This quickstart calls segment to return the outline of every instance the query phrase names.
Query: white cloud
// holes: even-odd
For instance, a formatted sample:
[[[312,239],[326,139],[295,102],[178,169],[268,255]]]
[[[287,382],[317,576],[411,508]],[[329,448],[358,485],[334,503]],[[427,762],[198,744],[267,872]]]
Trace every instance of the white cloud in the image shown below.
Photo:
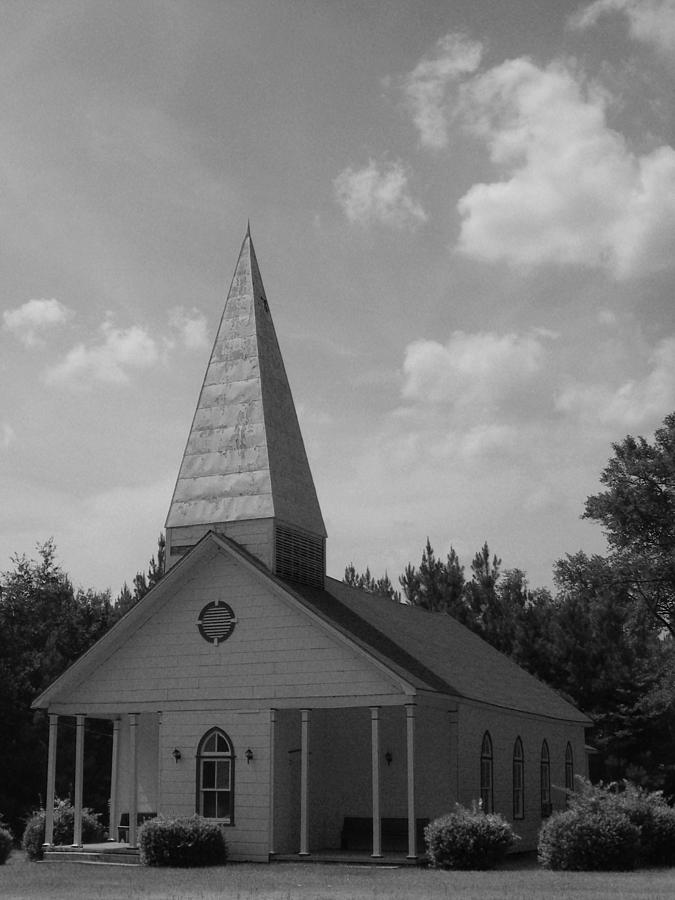
[[[208,346],[209,340],[206,318],[195,307],[187,311],[180,306],[170,311],[169,318],[169,324],[187,350],[200,349]]]
[[[86,387],[91,380],[111,384],[126,384],[129,380],[129,370],[141,370],[153,367],[160,359],[157,343],[142,326],[135,325],[125,329],[116,328],[109,320],[100,327],[101,338],[99,342],[88,345],[81,343],[70,350],[61,362],[47,369],[46,374],[46,381],[51,384],[70,384]]]
[[[675,49],[675,0],[597,0],[572,16],[569,24],[574,28],[584,29],[595,25],[602,16],[614,13],[623,14],[628,20],[629,32],[632,38],[652,46],[664,53],[671,54]]]
[[[0,431],[0,447],[6,451],[16,438],[15,431],[9,423],[3,421]]]
[[[443,405],[470,412],[471,417],[480,419],[485,410],[509,406],[524,414],[528,401],[535,397],[538,378],[546,358],[546,349],[541,339],[533,333],[524,334],[484,332],[471,334],[455,331],[446,344],[428,340],[415,341],[406,347],[403,367],[404,375],[403,398],[415,404],[430,405]]]
[[[513,265],[531,266],[545,263],[572,264],[606,269],[618,279],[673,266],[672,246],[675,239],[675,149],[666,145],[640,157],[630,152],[622,136],[607,126],[603,93],[588,86],[571,64],[556,62],[543,69],[524,57],[504,63],[470,79],[461,88],[460,110],[464,126],[488,147],[491,160],[503,175],[503,180],[473,185],[457,204],[463,220],[457,249],[469,256],[487,261],[505,261]]]
[[[66,354],[61,361],[46,368],[44,377],[47,384],[87,387],[91,381],[120,385],[129,384],[131,372],[151,369],[159,363],[166,363],[170,353],[179,348],[187,350],[200,350],[209,345],[208,327],[205,317],[195,308],[187,310],[182,307],[175,307],[168,314],[168,331],[151,335],[143,325],[131,325],[127,329],[114,326],[111,313],[98,330],[98,337],[92,341],[79,343]]]
[[[358,170],[348,167],[334,179],[334,188],[335,198],[342,208],[349,221],[366,225],[376,222],[398,228],[414,226],[426,220],[427,216],[422,207],[411,198],[408,188],[408,175],[402,164],[398,162],[383,165],[381,171],[376,162],[371,159],[365,168]]]
[[[446,147],[449,142],[447,114],[447,97],[448,87],[462,75],[476,71],[480,63],[483,46],[459,33],[449,33],[438,41],[435,55],[422,60],[416,67],[403,81],[403,90],[414,121],[419,131],[421,143],[425,146],[438,149]]]
[[[44,333],[50,329],[61,325],[72,315],[72,311],[56,299],[31,299],[19,307],[3,312],[4,327],[13,333],[27,347],[39,346],[44,344]]]
[[[562,390],[556,401],[556,408],[561,412],[575,415],[583,421],[614,426],[620,429],[638,427],[658,420],[675,407],[675,338],[667,338],[660,342],[652,352],[648,361],[649,370],[642,379],[630,378],[617,387],[598,383],[587,384],[572,382]]]

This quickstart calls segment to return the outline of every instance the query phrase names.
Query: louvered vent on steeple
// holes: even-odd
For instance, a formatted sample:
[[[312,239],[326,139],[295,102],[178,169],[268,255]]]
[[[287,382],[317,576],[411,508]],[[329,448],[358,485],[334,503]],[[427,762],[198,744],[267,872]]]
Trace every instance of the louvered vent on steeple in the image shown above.
[[[288,580],[319,587],[324,587],[325,561],[325,540],[318,536],[302,532],[285,526],[277,525],[275,532],[275,571],[278,576]]]

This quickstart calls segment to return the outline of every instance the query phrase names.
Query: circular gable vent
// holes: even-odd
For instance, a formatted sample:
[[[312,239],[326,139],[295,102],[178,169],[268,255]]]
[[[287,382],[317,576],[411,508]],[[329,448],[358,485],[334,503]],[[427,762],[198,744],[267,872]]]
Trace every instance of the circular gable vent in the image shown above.
[[[202,609],[197,622],[200,633],[204,639],[216,645],[225,640],[232,634],[237,621],[230,606],[222,601],[215,601],[208,604]]]

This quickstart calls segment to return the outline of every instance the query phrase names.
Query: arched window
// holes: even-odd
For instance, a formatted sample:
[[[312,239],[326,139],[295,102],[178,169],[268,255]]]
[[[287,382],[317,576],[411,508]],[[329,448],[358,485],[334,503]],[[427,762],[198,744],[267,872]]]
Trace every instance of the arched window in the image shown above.
[[[513,753],[513,819],[524,819],[524,762],[523,745],[519,736],[515,741]]]
[[[566,791],[574,791],[574,764],[573,751],[570,743],[568,741],[565,752],[565,785]]]
[[[541,750],[540,769],[541,803],[541,814],[542,818],[548,817],[552,813],[551,800],[550,775],[550,757],[548,745],[544,739]]]
[[[491,737],[486,730],[482,740],[480,763],[480,793],[481,805],[484,812],[489,813],[493,812],[493,754]]]
[[[230,825],[234,823],[233,803],[234,791],[234,755],[232,745],[227,735],[220,728],[213,728],[205,734],[199,744],[197,756],[197,812],[202,816]]]

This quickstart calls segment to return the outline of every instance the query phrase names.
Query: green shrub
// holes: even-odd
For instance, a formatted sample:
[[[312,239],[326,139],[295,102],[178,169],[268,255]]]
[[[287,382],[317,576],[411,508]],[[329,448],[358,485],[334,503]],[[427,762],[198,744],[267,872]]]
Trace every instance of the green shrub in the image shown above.
[[[9,829],[8,829],[2,825],[2,821],[0,818],[0,865],[2,865],[6,862],[10,855],[13,847],[13,836]]]
[[[641,832],[641,856],[646,864],[671,866],[675,865],[675,809],[664,804],[652,807],[650,817],[644,822]]]
[[[661,792],[649,792],[627,781],[619,783],[594,785],[578,777],[576,792],[569,797],[570,811],[576,813],[546,833],[544,828],[540,834],[540,857],[544,865],[554,868],[631,868],[637,863],[651,865],[675,865],[675,810],[666,803]],[[636,849],[625,859],[620,845],[616,852],[617,865],[610,864],[613,852],[604,838],[613,833],[621,845],[621,839],[614,826],[616,816],[622,816],[633,826],[637,828],[639,837]],[[600,828],[604,836],[596,847],[573,849],[574,836],[561,834],[566,821],[574,831],[587,829],[595,835]],[[602,855],[604,862],[596,864],[595,855]],[[605,827],[603,821],[611,824]]]
[[[43,846],[45,839],[45,809],[39,809],[32,813],[27,821],[22,840],[22,846],[30,860],[39,860],[43,858]],[[53,841],[54,845],[72,845],[74,837],[74,809],[70,800],[56,800],[54,811],[54,828]],[[96,843],[104,840],[106,833],[104,828],[100,821],[100,814],[94,813],[89,808],[84,808],[82,818],[82,843]]]
[[[538,857],[541,864],[548,869],[578,870],[626,871],[634,868],[639,857],[640,845],[640,830],[622,811],[607,805],[603,808],[593,809],[573,808],[555,814],[543,824],[539,834]]]
[[[151,866],[169,866],[190,867],[223,864],[227,858],[227,846],[221,826],[196,815],[191,817],[169,818],[160,817],[150,820],[143,824],[139,832],[139,845],[143,864]]]
[[[675,810],[667,804],[661,791],[649,792],[629,782],[623,782],[622,789],[617,792],[610,792],[608,801],[625,813],[632,823],[640,828],[640,862],[649,865],[675,865]]]
[[[448,869],[490,869],[502,860],[516,839],[511,827],[502,816],[495,814],[486,814],[477,809],[469,810],[457,804],[455,811],[431,822],[425,829],[428,859],[433,867]]]

